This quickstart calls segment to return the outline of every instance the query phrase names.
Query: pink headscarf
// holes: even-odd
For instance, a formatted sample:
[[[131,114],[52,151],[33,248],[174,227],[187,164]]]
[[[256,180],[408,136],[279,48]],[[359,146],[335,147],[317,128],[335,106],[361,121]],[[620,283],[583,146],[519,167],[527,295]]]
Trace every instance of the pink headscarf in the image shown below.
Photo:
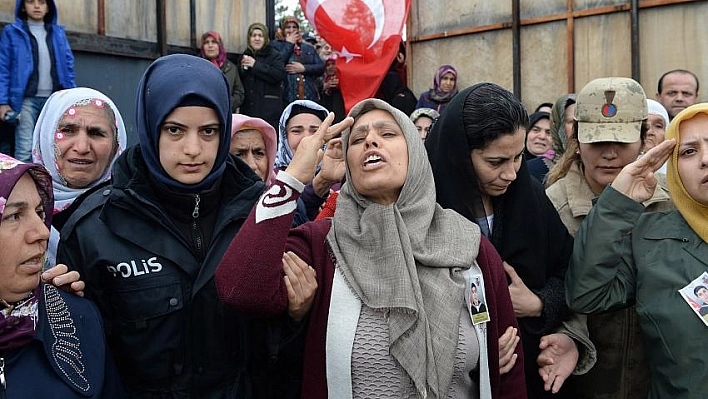
[[[210,31],[203,34],[201,38],[201,44],[200,51],[201,57],[207,59],[219,68],[222,67],[226,59],[226,53],[224,45],[219,33],[214,31]],[[219,53],[216,59],[210,61],[205,54],[204,49],[204,43],[207,37],[211,36],[217,42],[219,47]]]
[[[268,158],[268,169],[266,175],[268,177],[265,182],[267,187],[274,181],[275,177],[274,166],[277,150],[277,138],[275,130],[270,124],[259,118],[255,118],[240,114],[232,114],[232,123],[231,138],[239,131],[251,129],[259,131],[263,138],[266,149],[266,154]]]

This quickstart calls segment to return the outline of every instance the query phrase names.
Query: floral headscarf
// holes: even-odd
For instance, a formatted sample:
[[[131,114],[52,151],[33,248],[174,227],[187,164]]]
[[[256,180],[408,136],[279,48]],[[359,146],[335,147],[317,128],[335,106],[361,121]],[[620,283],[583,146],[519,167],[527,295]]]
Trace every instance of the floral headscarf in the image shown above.
[[[121,114],[110,98],[95,89],[81,87],[69,89],[56,92],[49,97],[38,118],[33,135],[33,149],[32,153],[33,161],[44,166],[52,177],[54,192],[54,213],[58,213],[70,206],[76,198],[89,189],[110,179],[113,162],[125,149],[127,145],[127,136],[125,126]],[[69,188],[56,163],[58,153],[56,143],[58,136],[57,127],[62,118],[72,112],[78,107],[91,104],[99,108],[108,107],[114,116],[115,122],[114,138],[116,142],[116,150],[113,158],[99,178],[84,188]]]
[[[54,194],[53,214],[59,213],[69,207],[84,192],[110,179],[112,166],[115,161],[127,145],[127,136],[125,127],[121,114],[111,99],[102,93],[94,89],[81,87],[58,91],[54,93],[49,97],[38,118],[33,135],[33,149],[32,153],[33,161],[44,166],[52,178]],[[98,108],[108,107],[113,116],[114,123],[113,137],[115,141],[115,151],[112,159],[98,179],[83,188],[70,188],[61,173],[56,159],[60,154],[57,145],[57,140],[61,140],[61,133],[57,129],[59,123],[65,115],[72,115],[76,107],[86,106],[90,104]],[[48,259],[49,265],[54,265],[56,253],[59,241],[59,232],[52,227],[48,251]]]
[[[565,130],[565,110],[571,105],[576,103],[576,95],[573,93],[569,93],[558,98],[552,108],[550,119],[550,125],[552,140],[552,148],[554,151],[554,156],[553,163],[559,162],[558,161],[565,151],[567,138],[567,133]]]

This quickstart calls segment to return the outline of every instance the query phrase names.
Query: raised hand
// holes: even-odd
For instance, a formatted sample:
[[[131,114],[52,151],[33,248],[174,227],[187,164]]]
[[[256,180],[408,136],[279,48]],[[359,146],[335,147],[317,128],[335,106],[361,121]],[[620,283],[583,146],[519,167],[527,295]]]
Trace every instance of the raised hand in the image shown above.
[[[288,313],[292,320],[299,323],[307,314],[311,308],[317,288],[316,274],[314,269],[292,252],[287,252],[283,254],[283,269],[285,273],[284,279],[288,294]]]
[[[503,263],[504,268],[511,281],[509,288],[510,295],[515,314],[518,317],[536,317],[540,316],[543,308],[543,304],[540,298],[529,289],[515,271],[513,267],[504,261]]]
[[[503,335],[499,337],[499,374],[502,375],[507,373],[512,369],[516,362],[518,355],[514,352],[516,347],[520,340],[517,329],[513,327],[509,326],[506,330]]]
[[[334,138],[328,142],[322,159],[320,171],[313,179],[313,187],[318,196],[323,198],[329,193],[329,189],[336,183],[341,182],[346,172],[346,166],[344,161],[342,143],[341,138]]]
[[[640,158],[624,167],[611,184],[613,188],[628,197],[639,203],[643,202],[651,198],[654,192],[657,182],[654,176],[654,172],[660,168],[667,160],[671,154],[676,143],[674,138],[663,142],[648,151]]]
[[[544,381],[544,389],[553,393],[557,393],[560,389],[565,381],[575,368],[579,357],[579,353],[575,341],[567,335],[558,333],[542,336],[539,347],[541,351],[537,359],[537,363],[539,366],[539,373]]]
[[[45,283],[50,284],[81,297],[84,296],[85,283],[80,278],[80,274],[76,271],[69,271],[67,266],[63,264],[57,264],[57,265],[43,272],[41,276],[42,279]]]
[[[314,134],[303,138],[300,142],[292,160],[285,171],[296,179],[305,184],[309,183],[313,179],[317,166],[324,156],[323,145],[353,124],[353,119],[348,117],[338,124],[331,125],[335,115],[331,111]]]

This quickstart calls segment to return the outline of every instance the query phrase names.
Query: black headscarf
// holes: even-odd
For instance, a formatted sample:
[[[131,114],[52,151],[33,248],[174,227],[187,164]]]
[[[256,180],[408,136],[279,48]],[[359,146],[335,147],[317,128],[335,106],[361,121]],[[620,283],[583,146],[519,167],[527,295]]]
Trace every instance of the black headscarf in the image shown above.
[[[504,260],[514,267],[527,286],[533,289],[539,289],[544,286],[549,276],[563,279],[572,248],[572,241],[553,206],[538,182],[533,179],[522,161],[517,177],[504,194],[492,198],[494,210],[494,226],[491,241]],[[475,222],[485,217],[478,181],[471,159],[471,148],[468,137],[482,132],[471,130],[463,108],[476,107],[488,111],[485,120],[490,127],[496,119],[504,118],[510,107],[492,107],[490,103],[502,101],[510,102],[517,101],[512,94],[492,83],[480,83],[464,90],[452,99],[446,112],[439,118],[426,145],[436,184],[437,202],[445,208],[451,208]],[[517,128],[526,126],[527,121],[523,119]],[[485,94],[476,93],[477,89]],[[519,101],[517,107],[523,107]]]
[[[524,353],[527,385],[530,398],[544,394],[543,383],[537,372],[536,360],[541,336],[555,330],[567,314],[563,281],[572,250],[573,241],[541,186],[529,173],[525,162],[521,162],[517,177],[504,194],[492,198],[494,217],[494,226],[490,239],[504,261],[513,267],[524,282],[542,301],[544,306],[540,317],[519,318]],[[445,111],[435,124],[425,144],[436,184],[437,201],[444,208],[451,208],[476,223],[487,223],[476,174],[471,159],[471,153],[475,146],[483,148],[499,136],[489,132],[512,133],[528,124],[528,117],[523,106],[511,93],[493,83],[481,83],[465,89],[452,99]]]
[[[162,56],[148,67],[139,83],[137,97],[136,123],[142,155],[153,178],[160,183],[183,192],[197,192],[210,188],[224,172],[230,144],[231,120],[231,99],[229,85],[222,71],[210,62],[202,58],[184,54]],[[221,128],[218,151],[213,168],[201,182],[194,184],[184,184],[170,177],[160,163],[159,148],[160,126],[168,115],[177,107],[187,104],[205,104],[216,111]]]

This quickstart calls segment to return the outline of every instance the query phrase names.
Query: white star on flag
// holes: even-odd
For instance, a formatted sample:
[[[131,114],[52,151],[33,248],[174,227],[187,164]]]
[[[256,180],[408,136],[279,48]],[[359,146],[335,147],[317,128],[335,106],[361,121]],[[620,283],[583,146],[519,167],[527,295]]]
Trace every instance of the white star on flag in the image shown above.
[[[340,52],[340,56],[346,58],[346,63],[348,63],[355,57],[361,57],[361,54],[357,54],[351,53],[347,50],[345,46],[343,46]]]

